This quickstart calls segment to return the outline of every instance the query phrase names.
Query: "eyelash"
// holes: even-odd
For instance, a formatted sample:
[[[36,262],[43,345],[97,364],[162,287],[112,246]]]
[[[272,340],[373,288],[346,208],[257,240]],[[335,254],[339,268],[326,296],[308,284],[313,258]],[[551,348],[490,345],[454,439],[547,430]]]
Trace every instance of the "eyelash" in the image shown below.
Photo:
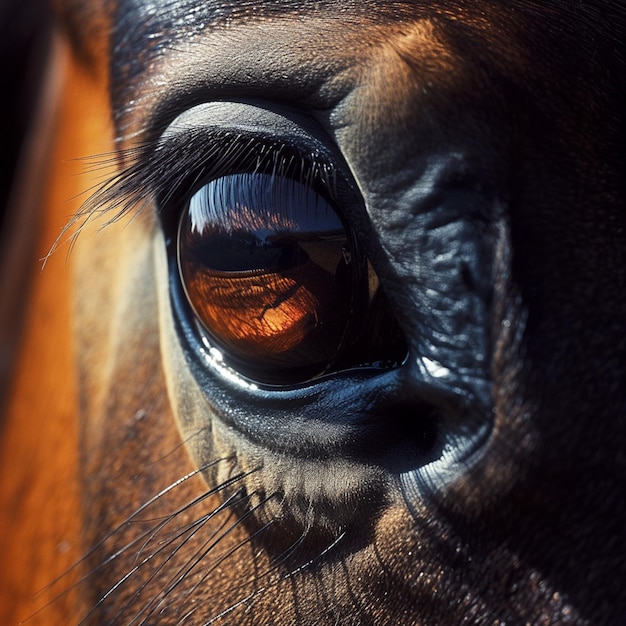
[[[70,229],[75,229],[72,241],[88,222],[96,218],[106,218],[104,226],[127,216],[133,217],[155,201],[162,220],[167,222],[178,219],[177,207],[184,204],[201,185],[224,174],[261,172],[292,178],[333,201],[337,192],[337,174],[335,168],[316,151],[305,152],[296,147],[257,137],[243,137],[236,132],[224,131],[208,133],[203,130],[178,134],[166,140],[161,139],[139,147],[127,149],[111,156],[93,158],[91,171],[105,170],[122,164],[123,169],[107,179],[99,186],[91,190],[91,194],[63,231],[61,237]]]

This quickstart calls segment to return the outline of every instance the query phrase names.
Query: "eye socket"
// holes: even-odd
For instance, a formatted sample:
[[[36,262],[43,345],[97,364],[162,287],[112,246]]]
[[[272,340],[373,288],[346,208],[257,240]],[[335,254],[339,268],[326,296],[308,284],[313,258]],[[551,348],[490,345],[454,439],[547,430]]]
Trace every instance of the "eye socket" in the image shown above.
[[[261,173],[240,173],[221,177],[207,183],[194,193],[180,219],[178,235],[178,262],[181,279],[190,305],[210,340],[223,350],[241,373],[268,384],[302,381],[327,371],[337,360],[348,338],[354,312],[367,297],[367,285],[352,235],[327,199],[308,185],[288,177]]]
[[[363,244],[351,226],[351,218],[367,233],[364,204],[341,156],[310,119],[290,110],[277,111],[255,104],[239,102],[203,103],[181,113],[165,130],[155,145],[149,147],[151,167],[147,168],[143,159],[121,183],[133,186],[139,202],[146,187],[154,195],[168,246],[172,273],[172,303],[188,347],[210,369],[228,377],[234,375],[271,388],[306,384],[320,376],[354,369],[379,371],[403,364],[408,354],[406,342],[376,275],[359,244]]]

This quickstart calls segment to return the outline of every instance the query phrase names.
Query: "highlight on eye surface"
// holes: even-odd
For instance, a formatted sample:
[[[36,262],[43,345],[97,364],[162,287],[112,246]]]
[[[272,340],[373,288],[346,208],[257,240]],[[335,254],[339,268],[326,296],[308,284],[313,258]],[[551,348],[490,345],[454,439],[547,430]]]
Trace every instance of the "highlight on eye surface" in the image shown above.
[[[221,177],[206,184],[193,195],[181,218],[178,237],[178,260],[181,279],[189,302],[202,327],[216,343],[254,375],[271,381],[276,371],[294,370],[295,378],[320,374],[340,351],[350,319],[356,275],[351,240],[336,212],[326,199],[309,186],[291,178],[261,173],[239,173]]]

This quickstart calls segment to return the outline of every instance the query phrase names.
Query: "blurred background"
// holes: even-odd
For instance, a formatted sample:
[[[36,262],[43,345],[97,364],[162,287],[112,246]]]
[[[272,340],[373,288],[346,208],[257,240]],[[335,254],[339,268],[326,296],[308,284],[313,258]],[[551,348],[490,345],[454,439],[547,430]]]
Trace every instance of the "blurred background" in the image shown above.
[[[41,106],[39,97],[45,82],[46,64],[51,48],[52,21],[47,0],[0,0],[0,274],[0,416],[2,415],[13,359],[19,341],[27,295],[27,288],[32,266],[29,260],[35,252],[38,218],[37,212],[44,183],[33,184],[33,170],[43,155],[37,155],[40,143],[37,136],[39,128],[35,121]]]

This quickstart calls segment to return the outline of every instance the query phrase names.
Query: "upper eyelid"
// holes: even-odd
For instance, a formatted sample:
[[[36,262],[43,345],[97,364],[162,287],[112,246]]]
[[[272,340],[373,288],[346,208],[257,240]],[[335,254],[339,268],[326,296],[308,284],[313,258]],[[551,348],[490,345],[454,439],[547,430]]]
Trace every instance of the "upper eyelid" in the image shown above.
[[[294,146],[292,141],[283,142],[282,138],[260,134],[248,137],[233,133],[229,128],[210,132],[200,129],[191,134],[184,132],[177,136],[171,135],[157,147],[162,170],[171,166],[170,171],[161,171],[161,177],[149,186],[152,194],[159,197],[162,204],[167,204],[180,190],[189,195],[211,180],[230,174],[260,172],[295,178],[301,182],[322,185],[331,199],[335,194],[335,165],[312,150],[310,146]],[[149,170],[155,166],[148,154],[141,166],[143,170]]]
[[[326,134],[314,117],[273,102],[246,101],[207,101],[180,113],[161,134],[160,141],[165,143],[171,138],[189,133],[212,137],[219,150],[231,150],[247,141],[251,152],[260,155],[265,149],[270,155],[289,151],[302,162],[313,165],[323,174],[325,169],[329,178],[335,177],[335,170],[349,170],[344,165],[343,157],[331,137]],[[212,146],[205,151],[207,159],[213,159]],[[221,162],[227,155],[218,155],[215,161]],[[329,186],[335,182],[328,180]],[[264,165],[267,169],[267,160]]]
[[[186,110],[155,138],[137,146],[123,149],[114,156],[92,159],[95,167],[114,160],[121,168],[95,190],[68,224],[62,236],[73,226],[79,232],[86,223],[96,218],[105,218],[105,225],[127,216],[133,217],[147,207],[161,209],[154,202],[166,199],[195,177],[198,184],[212,175],[230,174],[236,166],[236,151],[248,150],[247,160],[263,157],[269,159],[281,152],[290,152],[299,156],[302,165],[309,174],[315,169],[331,200],[337,195],[337,203],[343,205],[354,204],[354,199],[360,195],[341,154],[330,138],[318,127],[313,119],[278,106],[279,112],[274,111],[272,103],[262,106],[241,102],[207,103],[194,107],[195,113]],[[226,113],[202,119],[201,111]],[[250,172],[253,167],[249,160],[246,166]]]

